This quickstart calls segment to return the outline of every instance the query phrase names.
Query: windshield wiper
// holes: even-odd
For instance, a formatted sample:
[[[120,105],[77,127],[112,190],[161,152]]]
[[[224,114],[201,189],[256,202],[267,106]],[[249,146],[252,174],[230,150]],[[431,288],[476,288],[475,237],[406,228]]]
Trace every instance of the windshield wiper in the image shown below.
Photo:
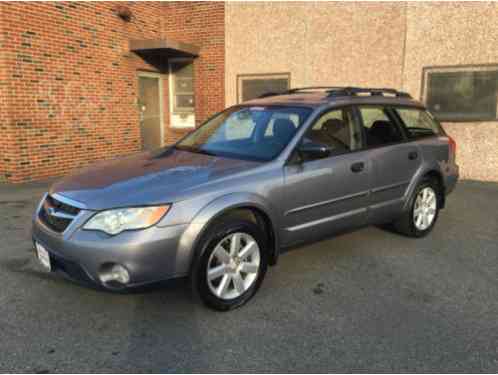
[[[178,146],[178,145],[174,147],[179,150],[187,151],[189,152],[202,154],[212,156],[218,156],[218,155],[214,153],[200,148],[196,148],[191,146]]]
[[[196,152],[207,155],[212,156],[218,156],[217,154],[210,151],[209,151],[202,149],[196,149],[196,151],[194,152]]]

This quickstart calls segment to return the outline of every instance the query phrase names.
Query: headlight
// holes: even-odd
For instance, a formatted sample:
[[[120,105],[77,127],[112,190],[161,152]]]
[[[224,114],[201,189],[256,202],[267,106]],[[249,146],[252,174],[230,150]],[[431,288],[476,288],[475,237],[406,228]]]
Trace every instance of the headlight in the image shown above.
[[[149,227],[159,222],[164,215],[168,212],[170,205],[164,205],[166,206],[144,207],[140,207],[117,209],[109,210],[101,212],[92,217],[84,226],[83,229],[90,230],[99,230],[107,233],[111,235],[115,235],[125,230],[142,229]]]

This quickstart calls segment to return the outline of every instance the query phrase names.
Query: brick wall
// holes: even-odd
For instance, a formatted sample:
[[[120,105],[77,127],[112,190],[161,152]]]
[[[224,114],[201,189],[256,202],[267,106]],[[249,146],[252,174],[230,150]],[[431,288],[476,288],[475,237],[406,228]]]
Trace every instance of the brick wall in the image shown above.
[[[196,45],[201,48],[200,56],[194,60],[195,100],[196,100],[195,109],[196,124],[198,125],[214,113],[223,109],[225,105],[225,85],[224,81],[225,69],[225,46],[224,3],[218,2],[204,2],[200,3],[182,2],[165,3],[164,32],[164,37]],[[172,142],[184,135],[186,131],[170,128],[165,131],[166,142]],[[169,106],[165,105],[167,112],[166,118],[170,117]],[[165,99],[168,104],[168,90],[165,90]]]
[[[131,22],[125,22],[115,15],[116,3],[108,2],[34,3],[9,2],[0,4],[1,49],[0,62],[0,124],[3,135],[0,140],[1,154],[0,175],[12,183],[66,174],[94,161],[111,158],[138,151],[140,147],[139,113],[136,104],[138,70],[155,71],[162,68],[149,65],[136,55],[128,52],[128,39],[156,39],[166,36],[201,46],[201,53],[195,63],[196,85],[196,119],[199,123],[212,113],[224,107],[224,3],[165,3],[151,2],[119,3],[128,6],[133,15]],[[171,130],[168,124],[169,113],[165,113],[166,127],[165,131],[166,141],[171,143],[185,132]],[[165,97],[167,110],[167,79],[165,79]]]
[[[3,7],[0,2],[0,183],[6,180],[6,174],[11,174],[12,160],[15,155],[13,141],[12,143],[13,135],[11,125],[9,121],[8,86],[6,63],[4,47],[5,45],[5,36],[3,24]]]

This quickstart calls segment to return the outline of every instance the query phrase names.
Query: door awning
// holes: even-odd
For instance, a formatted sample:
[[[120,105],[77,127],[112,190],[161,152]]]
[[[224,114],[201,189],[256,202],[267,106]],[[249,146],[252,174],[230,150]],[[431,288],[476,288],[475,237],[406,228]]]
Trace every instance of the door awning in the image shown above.
[[[143,57],[164,57],[168,58],[173,57],[197,57],[199,54],[200,48],[190,44],[180,42],[169,39],[146,39],[142,40],[129,40],[129,50],[138,54]]]

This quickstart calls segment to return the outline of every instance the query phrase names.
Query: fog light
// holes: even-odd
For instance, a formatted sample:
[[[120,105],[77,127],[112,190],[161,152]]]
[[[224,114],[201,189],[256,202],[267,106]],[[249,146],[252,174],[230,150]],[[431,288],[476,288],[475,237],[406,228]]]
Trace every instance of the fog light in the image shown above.
[[[130,280],[129,272],[126,269],[126,268],[118,264],[114,264],[109,267],[107,267],[101,271],[99,276],[102,283],[106,284],[110,282],[117,282],[121,284],[127,284]]]

